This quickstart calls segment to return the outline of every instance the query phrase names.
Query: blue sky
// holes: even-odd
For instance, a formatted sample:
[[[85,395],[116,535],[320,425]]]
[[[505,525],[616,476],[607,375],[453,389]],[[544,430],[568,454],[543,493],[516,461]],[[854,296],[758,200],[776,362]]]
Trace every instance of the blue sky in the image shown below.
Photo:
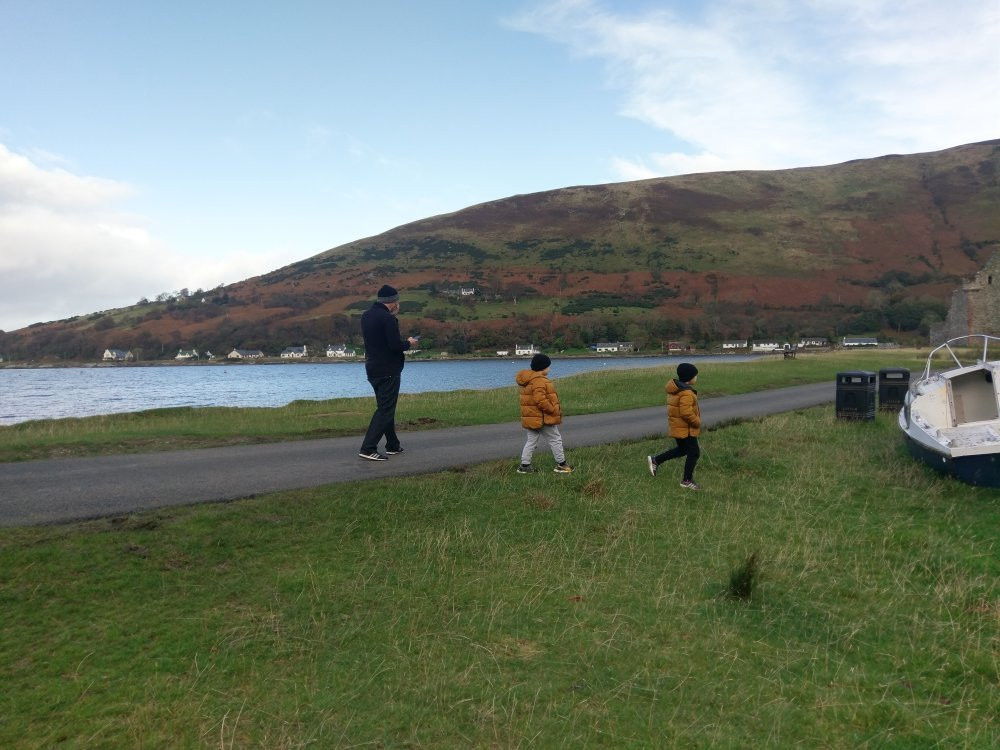
[[[231,283],[414,220],[518,193],[704,171],[812,166],[895,153],[930,151],[1000,137],[1000,0],[618,0],[306,1],[0,0],[0,330],[126,305],[160,293]]]

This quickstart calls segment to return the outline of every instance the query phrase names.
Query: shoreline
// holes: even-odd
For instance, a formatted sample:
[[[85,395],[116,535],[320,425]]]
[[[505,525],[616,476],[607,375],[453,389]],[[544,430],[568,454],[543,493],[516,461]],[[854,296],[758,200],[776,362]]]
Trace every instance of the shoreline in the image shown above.
[[[60,369],[83,368],[88,369],[154,367],[180,367],[300,365],[309,364],[364,364],[364,358],[328,358],[324,357],[285,359],[271,357],[252,361],[232,359],[185,361],[157,360],[133,362],[100,362],[78,361],[32,363],[0,362],[0,369]],[[553,361],[575,359],[621,359],[652,358],[675,359],[682,357],[755,356],[782,355],[781,351],[764,353],[687,351],[679,353],[578,354],[560,354],[550,355]],[[502,361],[529,361],[531,357],[450,355],[434,357],[409,357],[406,362]],[[816,349],[808,353],[827,353],[832,349]]]

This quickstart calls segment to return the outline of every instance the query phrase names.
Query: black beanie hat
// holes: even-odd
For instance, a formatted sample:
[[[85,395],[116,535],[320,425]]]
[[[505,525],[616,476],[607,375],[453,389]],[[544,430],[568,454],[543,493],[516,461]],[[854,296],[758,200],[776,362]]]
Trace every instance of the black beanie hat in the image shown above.
[[[377,294],[377,301],[381,303],[390,303],[398,301],[399,297],[397,290],[393,287],[388,285],[383,285],[379,290]]]
[[[530,366],[533,371],[543,371],[551,365],[551,360],[547,355],[540,353],[533,355]]]
[[[698,373],[698,369],[692,364],[686,362],[678,365],[677,368],[677,373],[678,379],[682,382],[690,382]]]

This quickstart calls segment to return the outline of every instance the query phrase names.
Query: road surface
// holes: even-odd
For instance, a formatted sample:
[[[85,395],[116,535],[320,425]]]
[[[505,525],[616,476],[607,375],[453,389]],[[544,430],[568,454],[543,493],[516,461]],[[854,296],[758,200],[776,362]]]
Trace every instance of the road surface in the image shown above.
[[[381,463],[357,458],[361,436],[177,451],[0,464],[0,526],[20,526],[57,523],[120,515],[169,506],[234,500],[272,492],[367,479],[422,474],[498,459],[510,459],[513,472],[524,440],[519,421],[500,424],[409,432],[399,431],[406,452]],[[835,401],[835,384],[830,382],[701,400],[703,423],[709,427],[734,419],[749,418],[812,407]],[[665,407],[661,406],[626,411],[567,417],[561,429],[567,451],[584,446],[665,435],[666,427]]]

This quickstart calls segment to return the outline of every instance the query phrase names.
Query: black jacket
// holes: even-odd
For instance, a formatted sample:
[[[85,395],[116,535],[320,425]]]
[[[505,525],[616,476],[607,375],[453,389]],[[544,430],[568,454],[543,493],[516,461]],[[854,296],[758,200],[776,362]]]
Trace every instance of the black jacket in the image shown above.
[[[361,317],[362,334],[364,341],[367,378],[374,378],[400,374],[404,366],[404,352],[410,348],[410,341],[401,339],[398,322],[396,318],[384,304],[376,302]]]

